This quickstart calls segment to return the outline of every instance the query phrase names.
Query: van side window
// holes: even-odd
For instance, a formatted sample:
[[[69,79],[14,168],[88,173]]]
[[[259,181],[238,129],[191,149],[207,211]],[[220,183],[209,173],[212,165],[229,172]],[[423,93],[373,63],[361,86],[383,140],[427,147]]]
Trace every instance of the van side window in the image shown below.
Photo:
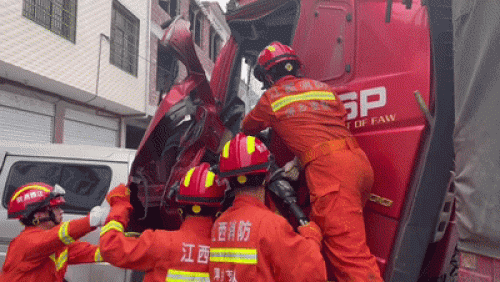
[[[8,203],[11,196],[17,188],[29,182],[44,182],[53,186],[57,183],[66,190],[65,198],[66,204],[62,206],[64,211],[79,214],[85,214],[89,212],[91,208],[102,203],[108,190],[111,181],[112,173],[110,167],[102,165],[88,165],[61,163],[19,161],[12,166],[7,179],[3,201],[4,207],[8,208]]]

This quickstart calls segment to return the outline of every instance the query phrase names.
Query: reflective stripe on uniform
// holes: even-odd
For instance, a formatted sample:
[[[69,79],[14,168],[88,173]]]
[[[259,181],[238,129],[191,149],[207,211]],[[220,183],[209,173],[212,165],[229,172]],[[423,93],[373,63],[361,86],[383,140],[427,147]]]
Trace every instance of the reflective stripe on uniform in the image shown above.
[[[101,255],[100,250],[100,248],[97,248],[95,252],[94,259],[95,262],[103,262],[104,260]]]
[[[324,91],[311,91],[295,95],[287,96],[275,101],[271,105],[273,112],[275,112],[288,105],[295,102],[314,100],[332,100],[332,101],[336,100],[335,96],[332,92]]]
[[[113,220],[111,220],[111,221],[101,228],[100,236],[102,236],[107,232],[111,230],[115,230],[120,232],[124,232],[124,228],[122,224],[120,222]]]
[[[237,248],[210,248],[210,261],[213,262],[233,263],[242,264],[257,264],[257,249]]]
[[[169,269],[168,272],[166,280],[168,282],[183,282],[187,281],[198,282],[210,282],[209,273],[205,272],[192,272]]]
[[[58,233],[59,237],[59,238],[64,244],[68,245],[76,241],[69,235],[69,222],[64,222],[59,229]]]
[[[54,261],[56,269],[56,271],[58,271],[65,266],[66,263],[68,259],[68,249],[65,249],[59,256],[56,260],[55,255],[55,254],[50,255],[49,257]]]

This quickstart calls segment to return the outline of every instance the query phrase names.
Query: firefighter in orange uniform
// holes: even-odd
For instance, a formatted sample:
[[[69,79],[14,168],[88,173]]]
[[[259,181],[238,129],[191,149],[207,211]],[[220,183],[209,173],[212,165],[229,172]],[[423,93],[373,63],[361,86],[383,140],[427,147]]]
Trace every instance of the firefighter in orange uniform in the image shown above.
[[[8,212],[8,218],[15,218],[20,220],[22,224],[26,226],[19,236],[10,243],[0,277],[0,282],[8,282],[21,281],[25,282],[36,281],[64,281],[64,276],[68,265],[74,264],[98,262],[102,261],[98,247],[85,242],[81,242],[76,240],[103,224],[110,209],[94,207],[87,217],[61,223],[63,211],[60,206],[65,203],[64,197],[65,191],[59,185],[53,187],[45,183],[33,182],[19,187],[14,193],[9,203]]]
[[[256,282],[291,281],[326,281],[326,272],[325,263],[320,251],[321,233],[317,225],[312,222],[308,225],[297,228],[300,234],[296,233],[286,219],[274,213],[265,206],[264,201],[265,190],[264,185],[270,173],[270,152],[259,139],[239,133],[230,141],[226,143],[220,157],[220,176],[228,179],[231,189],[234,189],[235,197],[233,204],[216,220],[212,229],[212,239],[210,253],[210,274],[212,281],[217,282],[249,281]]]
[[[179,189],[175,194],[175,200],[182,208],[182,213],[185,218],[179,230],[175,231],[155,230],[146,230],[137,238],[126,237],[123,232],[127,225],[132,207],[130,203],[130,190],[124,185],[118,186],[106,197],[112,208],[106,225],[102,228],[100,242],[101,253],[105,260],[116,266],[135,270],[146,271],[144,281],[188,281],[209,282],[208,266],[210,250],[210,232],[216,214],[220,209],[224,194],[227,187],[226,182],[220,182],[217,175],[210,171],[209,163],[203,163],[188,171],[185,177],[181,180]]]
[[[256,106],[246,115],[241,126],[244,133],[254,135],[270,126],[297,157],[285,166],[286,171],[292,172],[294,167],[302,167],[305,171],[306,179],[310,194],[311,208],[310,218],[317,223],[323,231],[325,260],[334,266],[334,275],[338,281],[382,281],[376,260],[367,246],[364,222],[362,211],[374,181],[372,168],[368,159],[345,124],[346,110],[334,91],[326,84],[315,80],[300,77],[301,61],[290,47],[274,41],[259,54],[257,65],[254,70],[255,77],[264,84],[265,92]]]

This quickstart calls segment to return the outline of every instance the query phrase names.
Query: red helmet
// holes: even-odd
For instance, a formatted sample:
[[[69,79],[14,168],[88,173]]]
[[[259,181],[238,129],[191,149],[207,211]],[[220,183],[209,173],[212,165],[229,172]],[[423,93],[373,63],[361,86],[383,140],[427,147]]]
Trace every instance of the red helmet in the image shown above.
[[[63,196],[65,192],[63,188],[57,184],[53,187],[45,183],[37,182],[29,183],[18,188],[14,193],[9,203],[8,212],[8,218],[24,219],[29,217],[30,214],[43,207],[55,207],[65,203]]]
[[[282,75],[287,74],[291,74],[297,76],[297,71],[301,68],[302,64],[298,57],[293,49],[286,45],[284,45],[279,42],[273,42],[265,48],[259,55],[257,60],[257,64],[254,69],[254,75],[256,79],[264,83],[264,88],[269,88],[273,82],[273,78],[271,74],[273,67],[274,67],[283,62],[290,62],[283,66],[283,69],[281,69]],[[280,71],[279,67],[277,70]]]
[[[273,42],[260,52],[257,62],[259,66],[261,66],[265,71],[269,71],[272,67],[281,62],[288,61],[297,61],[300,65],[301,63],[299,59],[294,50],[290,47],[279,42]]]
[[[271,153],[263,143],[258,138],[251,136],[247,136],[242,133],[238,133],[232,140],[226,143],[221,153],[219,167],[220,165],[220,177],[226,177],[239,176],[243,175],[264,173],[268,173],[271,165]]]
[[[190,169],[182,179],[180,185],[178,193],[176,195],[176,202],[180,204],[197,205],[216,207],[221,207],[224,198],[227,185],[225,181],[221,181],[217,175],[214,172],[210,171],[210,165],[204,162],[197,166]]]

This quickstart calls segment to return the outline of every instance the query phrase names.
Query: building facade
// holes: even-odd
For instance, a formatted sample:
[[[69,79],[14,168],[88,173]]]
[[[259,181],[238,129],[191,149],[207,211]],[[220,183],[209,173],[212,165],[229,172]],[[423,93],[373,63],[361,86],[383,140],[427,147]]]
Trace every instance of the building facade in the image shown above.
[[[225,23],[220,7],[215,3],[202,3],[192,0],[96,0],[92,1],[64,0],[4,0],[0,13],[0,140],[13,140],[27,142],[81,144],[136,148],[151,118],[155,112],[162,93],[166,93],[171,86],[185,77],[185,68],[158,44],[163,34],[160,25],[177,14],[192,20],[193,37],[200,57],[209,77],[218,51],[229,35],[229,29]]]

